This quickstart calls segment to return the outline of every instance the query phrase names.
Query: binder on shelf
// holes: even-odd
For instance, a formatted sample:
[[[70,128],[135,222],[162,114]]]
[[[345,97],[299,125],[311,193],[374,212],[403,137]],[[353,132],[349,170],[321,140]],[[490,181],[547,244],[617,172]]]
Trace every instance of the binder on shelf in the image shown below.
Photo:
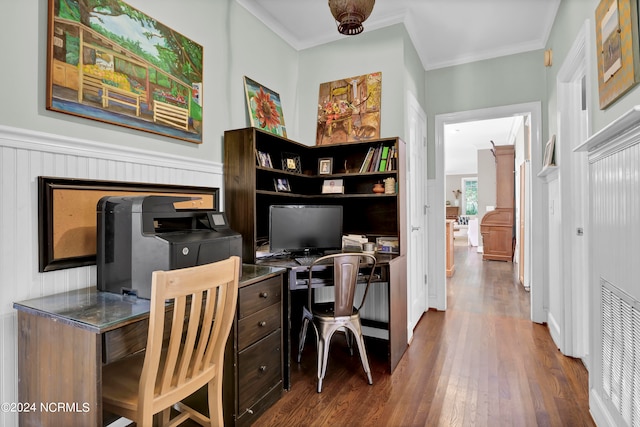
[[[387,161],[389,152],[389,148],[388,146],[384,146],[381,151],[381,157],[379,165],[378,171],[382,172],[386,171],[387,165]]]
[[[370,172],[374,172],[378,170],[380,160],[381,152],[381,146],[377,146],[375,150],[371,166],[368,171]]]

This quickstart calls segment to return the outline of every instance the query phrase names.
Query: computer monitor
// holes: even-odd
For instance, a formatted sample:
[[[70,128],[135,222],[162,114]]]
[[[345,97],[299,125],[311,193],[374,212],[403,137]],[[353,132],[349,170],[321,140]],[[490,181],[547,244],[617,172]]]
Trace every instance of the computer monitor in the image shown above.
[[[271,205],[269,212],[269,230],[270,252],[275,253],[281,252],[300,253],[317,253],[321,254],[325,251],[342,249],[342,241],[343,208],[339,205]]]

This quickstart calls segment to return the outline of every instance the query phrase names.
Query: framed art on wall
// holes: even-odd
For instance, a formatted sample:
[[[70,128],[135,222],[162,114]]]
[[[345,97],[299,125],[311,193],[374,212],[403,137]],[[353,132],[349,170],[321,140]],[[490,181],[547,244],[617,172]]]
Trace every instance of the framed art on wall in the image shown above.
[[[245,93],[250,122],[250,126],[264,130],[279,136],[287,137],[282,106],[279,94],[273,91],[245,76],[244,79]]]
[[[369,74],[347,78],[321,84],[319,90],[316,141],[316,145],[324,145],[367,140],[380,138],[381,84],[381,71]]]
[[[202,143],[203,46],[120,0],[75,1],[71,0],[48,0],[47,84],[46,109],[196,143]]]
[[[638,53],[639,42],[638,37],[638,19],[637,0],[601,0],[596,9],[596,44],[598,65],[599,109],[605,109],[635,85],[640,79],[640,59]]]

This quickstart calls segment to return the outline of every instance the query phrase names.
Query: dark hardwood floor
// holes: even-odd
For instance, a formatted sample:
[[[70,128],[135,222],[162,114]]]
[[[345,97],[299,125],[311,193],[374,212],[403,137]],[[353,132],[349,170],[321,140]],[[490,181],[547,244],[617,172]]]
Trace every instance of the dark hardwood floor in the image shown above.
[[[430,311],[425,314],[415,329],[412,343],[394,373],[390,375],[383,355],[375,342],[368,341],[368,350],[374,385],[368,385],[357,354],[349,356],[342,335],[334,338],[322,393],[316,393],[316,356],[313,339],[308,340],[301,364],[293,363],[291,388],[280,401],[257,420],[254,426],[567,426],[594,426],[588,407],[588,374],[581,361],[563,356],[552,341],[546,326],[532,323],[529,319],[529,294],[517,282],[513,264],[495,261],[483,261],[474,249],[458,243],[455,248],[456,273],[448,282],[448,308],[446,312]]]

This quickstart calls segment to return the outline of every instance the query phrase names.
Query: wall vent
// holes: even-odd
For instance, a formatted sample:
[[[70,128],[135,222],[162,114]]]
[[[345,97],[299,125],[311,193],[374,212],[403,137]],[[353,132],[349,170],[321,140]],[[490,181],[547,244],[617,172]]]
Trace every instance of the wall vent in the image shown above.
[[[602,384],[603,390],[610,403],[625,422],[627,426],[640,427],[640,303],[612,284],[601,278],[602,340]]]

